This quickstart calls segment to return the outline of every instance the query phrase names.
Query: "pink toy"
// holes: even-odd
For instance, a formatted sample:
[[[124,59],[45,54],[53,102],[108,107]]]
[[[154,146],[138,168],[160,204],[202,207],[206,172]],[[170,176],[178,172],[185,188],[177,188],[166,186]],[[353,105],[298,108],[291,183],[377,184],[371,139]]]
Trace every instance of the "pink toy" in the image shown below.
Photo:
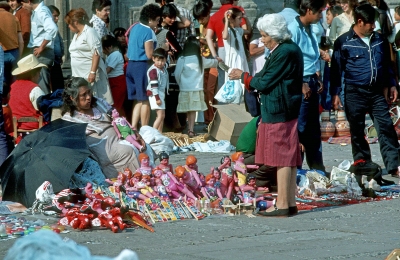
[[[191,199],[196,199],[192,192],[187,189],[183,184],[181,184],[169,170],[164,171],[160,169],[157,167],[153,174],[155,178],[159,178],[162,182],[164,186],[165,186],[168,193],[170,193],[170,196],[177,199],[181,198],[183,193],[184,194]],[[164,169],[169,169],[169,167],[168,167]]]
[[[138,157],[140,165],[140,168],[137,169],[136,172],[139,172],[143,175],[141,176],[147,175],[151,176],[152,172],[152,167],[150,166],[149,157],[148,155],[144,153],[140,153]]]
[[[205,198],[210,199],[214,199],[218,198],[222,200],[223,198],[222,194],[221,193],[220,188],[215,186],[215,178],[213,174],[208,174],[205,179],[206,183],[206,186],[201,189],[201,191]]]
[[[201,192],[202,184],[197,174],[197,172],[193,171],[188,171],[186,167],[181,166],[177,166],[175,169],[175,174],[176,178],[178,178],[180,182],[186,184],[187,186],[192,192],[196,197],[201,198],[202,196]]]
[[[160,197],[165,199],[169,199],[168,191],[169,192],[171,191],[165,187],[163,184],[161,179],[159,178],[155,178],[155,182],[156,186],[154,187]]]
[[[133,175],[132,171],[128,168],[127,167],[124,171],[124,173],[127,177],[127,180],[125,181],[129,181],[133,176]]]
[[[231,167],[231,160],[229,156],[225,156],[221,158],[221,164],[218,168],[222,173],[223,171],[223,170]]]
[[[127,196],[137,199],[145,200],[148,198],[140,192],[140,188],[137,187],[140,185],[136,185],[136,183],[140,183],[142,178],[142,174],[140,172],[136,172],[130,180],[126,183],[125,187]]]
[[[232,161],[235,162],[233,167],[236,172],[238,181],[238,186],[242,191],[242,187],[246,184],[247,168],[259,169],[257,165],[246,165],[244,164],[244,160],[243,153],[241,152],[237,152],[233,154],[232,155]]]
[[[169,164],[169,155],[165,152],[160,152],[159,156],[160,164],[157,166],[164,172],[173,172],[173,168],[171,164]]]
[[[146,145],[144,141],[138,133],[136,129],[129,124],[125,117],[121,117],[116,109],[113,109],[111,114],[113,121],[112,120],[112,125],[114,128],[118,136],[118,139],[122,137],[125,141],[126,140],[136,147],[140,152],[144,152],[146,149]]]
[[[234,189],[235,185],[235,180],[232,169],[231,168],[227,168],[223,170],[221,174],[220,185],[220,189],[223,196],[224,197],[231,199],[232,197],[232,193]]]
[[[105,179],[106,182],[114,186],[115,188],[115,190],[118,194],[120,191],[120,187],[125,185],[127,180],[127,175],[121,172],[118,173],[117,181],[113,181],[109,179]]]
[[[195,156],[191,155],[189,155],[186,159],[186,165],[184,166],[188,172],[190,172],[195,178],[199,185],[199,186],[203,187],[205,184],[205,182],[204,175],[203,175],[198,172],[197,159]]]
[[[139,189],[140,189],[141,193],[147,197],[149,198],[158,197],[158,194],[151,188],[150,183],[151,178],[149,175],[145,175],[141,178],[143,179],[139,182],[135,183],[135,187]]]

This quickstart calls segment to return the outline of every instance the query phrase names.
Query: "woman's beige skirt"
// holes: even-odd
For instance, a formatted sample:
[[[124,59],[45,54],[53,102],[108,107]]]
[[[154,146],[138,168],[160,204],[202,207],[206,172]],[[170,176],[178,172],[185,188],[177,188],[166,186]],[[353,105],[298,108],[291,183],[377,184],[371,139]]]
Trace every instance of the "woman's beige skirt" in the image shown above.
[[[203,90],[199,90],[201,91],[182,91],[179,93],[178,100],[177,112],[179,113],[183,113],[191,111],[204,111],[208,109],[204,100],[204,94]]]

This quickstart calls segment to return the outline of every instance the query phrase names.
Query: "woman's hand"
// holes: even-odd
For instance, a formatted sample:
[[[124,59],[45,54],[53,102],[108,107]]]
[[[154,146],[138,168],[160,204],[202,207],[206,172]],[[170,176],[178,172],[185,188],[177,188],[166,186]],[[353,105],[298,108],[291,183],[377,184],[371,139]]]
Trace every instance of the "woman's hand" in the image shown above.
[[[96,74],[95,73],[93,74],[94,73],[89,73],[88,80],[89,83],[94,83],[95,82]]]
[[[228,76],[230,80],[235,80],[240,79],[243,72],[242,70],[238,69],[232,69]]]
[[[229,19],[232,12],[231,10],[227,10],[224,15],[225,17],[225,21],[227,21]]]

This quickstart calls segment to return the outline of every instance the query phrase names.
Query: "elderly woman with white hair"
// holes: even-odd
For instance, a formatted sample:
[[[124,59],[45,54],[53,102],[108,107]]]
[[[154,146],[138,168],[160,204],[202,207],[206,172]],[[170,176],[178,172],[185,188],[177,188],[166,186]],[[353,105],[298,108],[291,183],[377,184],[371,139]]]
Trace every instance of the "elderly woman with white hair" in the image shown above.
[[[260,92],[261,114],[262,119],[258,129],[255,157],[255,163],[277,167],[278,197],[275,205],[262,212],[257,213],[262,216],[285,217],[297,214],[297,210],[295,198],[297,166],[301,166],[301,155],[297,129],[297,121],[302,95],[303,61],[302,51],[291,39],[291,35],[287,28],[285,20],[280,14],[268,14],[259,19],[257,26],[262,36],[261,40],[269,51],[265,64],[262,70],[253,77],[248,73],[234,68],[229,75],[229,79],[240,79],[247,90],[256,89]]]

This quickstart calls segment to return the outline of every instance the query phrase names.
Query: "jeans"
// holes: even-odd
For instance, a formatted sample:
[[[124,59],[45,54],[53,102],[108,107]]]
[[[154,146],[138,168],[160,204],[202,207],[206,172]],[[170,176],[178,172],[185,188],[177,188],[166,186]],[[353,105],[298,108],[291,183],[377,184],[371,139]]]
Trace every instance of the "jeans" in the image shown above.
[[[322,149],[321,134],[319,118],[319,94],[317,93],[319,86],[316,76],[313,76],[308,83],[312,93],[308,99],[304,99],[304,95],[303,94],[298,120],[298,129],[299,139],[300,143],[304,146],[305,150],[305,155],[306,161],[310,169],[315,169],[325,171],[325,168],[323,162]],[[304,154],[302,154],[302,158],[304,161]]]
[[[375,90],[353,85],[345,85],[345,111],[350,127],[352,150],[354,161],[361,159],[367,160],[371,160],[371,153],[369,145],[365,138],[365,115],[368,112],[373,122],[378,134],[378,138],[380,145],[380,150],[387,172],[396,171],[399,164],[399,145],[392,121],[389,114],[389,107],[382,93],[382,88]]]
[[[0,94],[0,167],[7,157],[9,153],[8,143],[7,138],[7,134],[5,133],[4,126],[4,119],[2,105],[2,94]]]
[[[14,49],[12,50],[4,51],[4,83],[5,81],[9,88],[10,87],[14,80],[14,78],[12,75],[12,70],[16,68],[18,59],[19,59],[19,51],[18,49]]]
[[[331,96],[329,91],[330,85],[330,66],[329,68],[328,62],[326,62],[324,67],[323,80],[323,84],[324,88],[322,93],[320,95],[320,103],[324,110],[326,110],[330,111],[332,107],[332,103]]]

